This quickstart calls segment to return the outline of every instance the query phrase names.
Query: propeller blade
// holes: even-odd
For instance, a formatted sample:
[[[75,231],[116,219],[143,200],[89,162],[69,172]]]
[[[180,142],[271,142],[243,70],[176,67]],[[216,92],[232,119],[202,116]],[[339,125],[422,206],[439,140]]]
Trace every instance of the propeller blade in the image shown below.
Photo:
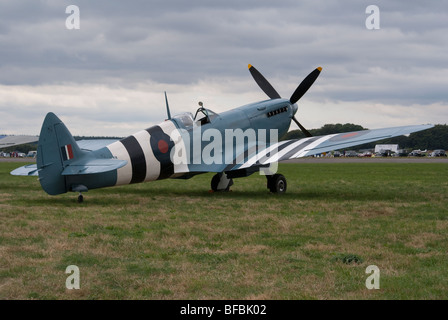
[[[293,116],[292,119],[297,124],[301,130],[305,135],[305,136],[310,137],[312,137],[312,135],[299,123],[297,119]]]
[[[248,67],[251,74],[254,79],[261,89],[272,99],[276,99],[281,98],[279,94],[277,92],[272,86],[256,68],[249,64]]]
[[[309,74],[300,84],[292,95],[289,101],[293,104],[295,104],[307,91],[315,81],[319,75],[322,69],[321,67],[318,67]]]
[[[165,92],[165,97],[166,105],[168,120],[172,119],[171,118],[171,117],[168,101],[166,91]]]

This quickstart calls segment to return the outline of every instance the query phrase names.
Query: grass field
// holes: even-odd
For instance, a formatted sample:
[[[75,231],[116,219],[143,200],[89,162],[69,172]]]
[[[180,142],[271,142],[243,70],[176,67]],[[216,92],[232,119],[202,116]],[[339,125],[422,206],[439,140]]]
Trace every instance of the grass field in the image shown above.
[[[448,166],[444,164],[375,164],[281,164],[279,172],[288,178],[288,192],[281,196],[268,193],[264,177],[257,174],[236,180],[231,193],[209,193],[211,174],[201,175],[188,180],[171,180],[85,192],[85,203],[76,203],[77,193],[50,197],[42,191],[36,178],[10,176],[9,172],[23,163],[0,163],[0,299],[448,299]],[[64,286],[68,275],[64,272],[68,265],[77,265],[80,271],[80,290],[69,290]],[[380,271],[380,290],[368,290],[365,285],[368,265],[376,265]]]

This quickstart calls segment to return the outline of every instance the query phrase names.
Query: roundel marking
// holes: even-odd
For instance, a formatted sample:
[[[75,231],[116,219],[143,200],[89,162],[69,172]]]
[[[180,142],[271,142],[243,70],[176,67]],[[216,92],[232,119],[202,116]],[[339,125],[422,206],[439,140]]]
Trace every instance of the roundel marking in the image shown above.
[[[164,154],[168,152],[169,148],[169,147],[168,143],[164,140],[159,140],[158,144],[158,148],[160,152]]]
[[[171,160],[169,151],[174,147],[174,142],[170,138],[170,136],[165,133],[160,126],[154,126],[145,130],[150,134],[150,144],[156,158],[160,163],[160,172],[159,176],[156,180],[164,179],[170,177],[174,172],[174,166]]]
[[[349,133],[342,136],[340,137],[343,138],[347,138],[352,137],[358,135],[358,132],[352,132],[354,133]]]

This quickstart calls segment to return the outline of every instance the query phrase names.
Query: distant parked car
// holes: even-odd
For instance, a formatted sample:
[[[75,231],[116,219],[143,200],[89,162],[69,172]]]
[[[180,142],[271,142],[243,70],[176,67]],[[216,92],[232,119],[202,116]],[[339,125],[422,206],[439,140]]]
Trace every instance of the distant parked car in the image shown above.
[[[342,154],[338,151],[334,151],[333,156],[336,157],[340,157],[341,155]]]
[[[375,157],[382,157],[382,154],[379,152],[374,153],[372,156]]]
[[[424,156],[424,152],[423,154],[421,150],[414,150],[408,154],[410,155],[408,156],[415,156],[419,157]]]
[[[434,150],[431,154],[431,157],[445,157],[447,156],[445,150],[440,149],[436,149],[438,150]]]
[[[407,151],[403,149],[399,149],[398,152],[398,156],[400,157],[404,157],[408,156],[408,152],[405,152]]]
[[[358,154],[358,157],[372,157],[372,153],[367,151],[368,152],[365,152]]]
[[[357,153],[355,151],[351,150],[347,151],[345,151],[345,157],[357,157]]]

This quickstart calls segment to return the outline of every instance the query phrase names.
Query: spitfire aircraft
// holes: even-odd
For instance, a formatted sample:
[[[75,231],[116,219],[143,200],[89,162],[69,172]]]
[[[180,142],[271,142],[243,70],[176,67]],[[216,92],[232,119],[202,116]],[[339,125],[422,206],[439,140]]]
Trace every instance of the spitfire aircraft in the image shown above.
[[[211,190],[216,191],[227,191],[233,183],[233,178],[246,177],[258,171],[266,176],[268,189],[274,193],[285,193],[287,186],[286,178],[276,171],[276,164],[280,161],[309,156],[419,131],[433,127],[433,125],[418,125],[387,128],[317,136],[312,136],[298,121],[295,116],[298,110],[297,103],[318,77],[322,69],[317,67],[302,81],[289,99],[282,98],[273,87],[255,67],[249,65],[249,70],[253,78],[269,99],[239,107],[219,114],[207,108],[201,103],[195,114],[188,112],[171,117],[168,101],[165,94],[167,113],[167,119],[159,124],[107,145],[88,150],[78,144],[62,121],[54,113],[48,113],[45,118],[41,130],[38,142],[36,165],[23,166],[10,173],[14,175],[37,175],[44,191],[51,195],[56,195],[68,192],[79,192],[78,201],[83,202],[82,193],[92,189],[145,182],[169,178],[188,179],[198,174],[210,172],[216,173],[211,180]],[[305,135],[305,138],[282,141],[277,140],[288,131],[291,121],[295,122]]]

